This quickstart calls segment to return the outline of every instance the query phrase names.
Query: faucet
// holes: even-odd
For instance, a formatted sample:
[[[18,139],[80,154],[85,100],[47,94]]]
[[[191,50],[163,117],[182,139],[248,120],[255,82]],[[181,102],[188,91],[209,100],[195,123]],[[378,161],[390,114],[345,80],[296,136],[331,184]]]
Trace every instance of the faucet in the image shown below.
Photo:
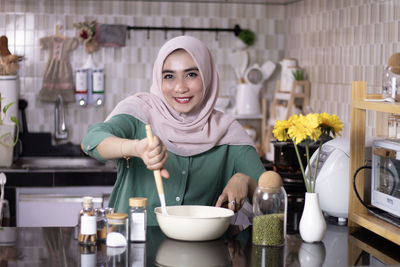
[[[68,135],[68,129],[67,131],[65,120],[64,105],[62,96],[59,94],[57,97],[55,104],[55,138],[56,140],[67,139]]]

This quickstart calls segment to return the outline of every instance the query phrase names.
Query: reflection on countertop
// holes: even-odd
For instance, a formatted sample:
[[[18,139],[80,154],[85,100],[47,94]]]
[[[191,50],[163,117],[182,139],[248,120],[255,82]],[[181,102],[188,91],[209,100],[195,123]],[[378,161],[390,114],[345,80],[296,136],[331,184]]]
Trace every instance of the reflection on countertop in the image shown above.
[[[64,228],[60,227],[48,228],[0,228],[0,263],[10,266],[118,266],[276,266],[378,266],[386,264],[396,265],[400,264],[397,246],[390,242],[381,240],[373,233],[361,230],[349,235],[347,227],[328,224],[327,233],[323,241],[318,243],[304,243],[298,235],[288,235],[286,245],[280,248],[253,246],[251,242],[251,227],[234,236],[228,231],[221,239],[205,242],[188,242],[173,240],[166,237],[158,227],[148,227],[146,243],[130,243],[126,248],[114,248],[106,247],[104,243],[100,243],[92,249],[79,246],[75,238],[76,234],[75,228]]]

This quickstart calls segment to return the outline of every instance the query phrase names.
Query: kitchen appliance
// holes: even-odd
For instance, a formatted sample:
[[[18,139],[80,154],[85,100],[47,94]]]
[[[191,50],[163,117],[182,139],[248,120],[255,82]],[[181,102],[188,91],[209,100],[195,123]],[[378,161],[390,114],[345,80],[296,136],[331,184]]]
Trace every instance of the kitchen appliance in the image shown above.
[[[371,204],[376,207],[396,216],[400,217],[400,180],[399,176],[400,172],[400,139],[382,139],[380,140],[374,140],[372,148],[372,170],[371,193]]]
[[[348,138],[336,138],[324,143],[321,148],[319,161],[316,178],[315,192],[319,194],[319,198],[321,209],[327,214],[338,218],[339,224],[345,224],[348,214],[349,190],[349,184],[350,144]],[[318,150],[313,154],[310,160],[311,170],[311,176],[313,176],[316,167]],[[306,176],[310,170],[307,166]]]

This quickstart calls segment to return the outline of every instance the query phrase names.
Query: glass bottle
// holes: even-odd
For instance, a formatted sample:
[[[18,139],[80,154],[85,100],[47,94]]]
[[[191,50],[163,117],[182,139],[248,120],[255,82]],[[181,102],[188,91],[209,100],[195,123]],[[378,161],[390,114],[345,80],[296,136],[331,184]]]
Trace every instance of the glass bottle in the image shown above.
[[[128,237],[128,214],[118,213],[112,213],[106,215],[107,219],[107,230],[106,245],[112,247],[123,247],[127,245]]]
[[[83,197],[82,208],[81,212],[80,210],[79,223],[80,227],[78,239],[79,244],[86,245],[96,245],[97,238],[96,237],[96,233],[97,229],[96,224],[96,218],[95,213],[93,207],[93,198],[91,197]]]
[[[400,101],[400,67],[396,66],[386,66],[383,72],[382,87],[382,98],[390,98],[397,102],[398,101]]]
[[[256,189],[253,196],[253,244],[264,246],[284,246],[286,237],[287,195],[282,185],[282,179],[278,173],[271,171],[267,171],[261,175]]]
[[[138,197],[138,198],[129,198],[130,214],[129,220],[130,230],[130,242],[142,242],[146,241],[147,218],[147,213],[146,209],[147,203],[147,198]]]
[[[96,208],[95,210],[97,226],[97,240],[104,241],[105,241],[107,232],[106,226],[107,228],[107,220],[106,215],[112,213],[113,213],[113,208]]]
[[[396,124],[396,119],[395,115],[392,114],[388,116],[388,137],[391,138],[396,138],[397,125]]]
[[[398,115],[395,116],[396,120],[396,138],[399,139],[400,139],[400,116]]]

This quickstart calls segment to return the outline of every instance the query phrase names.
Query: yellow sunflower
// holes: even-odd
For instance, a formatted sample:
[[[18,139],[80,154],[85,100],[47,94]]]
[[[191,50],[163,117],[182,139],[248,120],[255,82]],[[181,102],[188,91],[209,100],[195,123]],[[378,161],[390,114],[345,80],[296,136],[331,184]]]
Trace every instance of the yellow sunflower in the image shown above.
[[[287,133],[288,129],[289,128],[291,124],[290,122],[285,120],[286,121],[277,120],[274,127],[273,132],[273,134],[277,140],[282,141],[286,141],[289,137]]]
[[[305,116],[303,115],[294,115],[288,120],[292,122],[291,126],[288,130],[288,134],[291,139],[297,144],[298,144],[305,140],[309,138],[313,140],[317,140],[321,134],[319,126],[318,114],[309,114]]]
[[[319,119],[321,127],[322,132],[323,132],[328,135],[332,133],[335,138],[337,134],[340,135],[341,130],[342,132],[343,124],[337,115],[333,114],[331,115],[327,113],[322,113],[319,115]]]

